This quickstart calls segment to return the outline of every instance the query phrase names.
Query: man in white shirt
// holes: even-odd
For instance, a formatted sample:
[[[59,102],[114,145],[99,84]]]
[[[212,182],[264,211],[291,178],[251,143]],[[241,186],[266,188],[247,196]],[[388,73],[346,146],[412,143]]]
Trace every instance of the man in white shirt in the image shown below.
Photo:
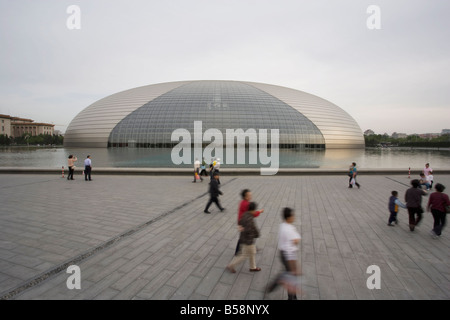
[[[84,172],[85,176],[85,181],[92,181],[91,176],[92,163],[90,157],[90,155],[88,155],[84,162],[85,168]]]
[[[293,224],[295,220],[294,211],[290,208],[283,208],[283,216],[284,222],[280,224],[279,235],[278,248],[280,251],[281,260],[286,270],[286,272],[279,276],[277,278],[268,288],[268,292],[273,291],[278,284],[284,284],[288,290],[288,300],[297,300],[296,294],[297,276],[301,274],[300,268],[297,265],[298,246],[301,240],[301,236]]]

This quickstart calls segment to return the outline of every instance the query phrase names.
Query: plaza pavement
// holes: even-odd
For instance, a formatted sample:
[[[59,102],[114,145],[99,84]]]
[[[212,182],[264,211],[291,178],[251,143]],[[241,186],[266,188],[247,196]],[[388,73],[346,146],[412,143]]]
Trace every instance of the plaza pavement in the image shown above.
[[[401,201],[410,181],[406,175],[360,175],[361,189],[348,189],[346,175],[249,176],[221,176],[223,194],[220,199],[227,211],[221,212],[213,205],[210,215],[203,214],[203,209],[208,199],[206,182],[193,184],[189,176],[156,176],[98,175],[93,172],[93,182],[85,182],[77,172],[74,181],[68,181],[55,174],[0,174],[0,296],[4,299],[173,299],[279,300],[288,298],[282,287],[269,294],[265,292],[268,284],[282,268],[277,249],[277,240],[281,209],[286,206],[296,208],[296,224],[302,236],[299,257],[303,272],[300,299],[450,299],[450,228],[445,229],[440,239],[432,239],[429,235],[433,220],[430,213],[425,213],[422,223],[413,233],[409,231],[406,209],[400,209],[398,226],[387,227],[388,212],[387,203],[391,190],[397,190]],[[224,269],[232,259],[238,237],[236,222],[240,191],[246,187],[252,190],[254,200],[266,211],[256,219],[262,235],[257,241],[258,251],[256,261],[262,272],[249,273],[247,260],[233,275]],[[81,273],[81,289],[68,290],[66,283],[70,274],[65,271],[72,264],[79,266]],[[381,269],[381,289],[368,289],[366,282],[369,276],[366,268],[375,264]],[[450,176],[435,173],[435,181],[450,187]]]

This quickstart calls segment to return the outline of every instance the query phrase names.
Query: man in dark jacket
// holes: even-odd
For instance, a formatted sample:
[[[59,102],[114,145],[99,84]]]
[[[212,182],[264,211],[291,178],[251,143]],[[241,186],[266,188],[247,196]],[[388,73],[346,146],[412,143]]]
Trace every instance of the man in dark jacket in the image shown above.
[[[225,210],[220,204],[218,199],[219,195],[220,195],[224,194],[219,190],[219,182],[218,184],[219,178],[219,173],[214,171],[213,178],[210,183],[209,191],[210,195],[210,198],[205,208],[204,213],[208,214],[212,212],[208,211],[210,205],[214,202],[220,210],[220,211],[224,211]]]
[[[422,218],[423,209],[422,206],[422,196],[427,195],[427,192],[426,192],[420,188],[420,184],[419,180],[415,179],[411,181],[412,187],[407,190],[405,194],[405,199],[409,216],[409,225],[410,231],[414,231],[415,227],[418,225]]]

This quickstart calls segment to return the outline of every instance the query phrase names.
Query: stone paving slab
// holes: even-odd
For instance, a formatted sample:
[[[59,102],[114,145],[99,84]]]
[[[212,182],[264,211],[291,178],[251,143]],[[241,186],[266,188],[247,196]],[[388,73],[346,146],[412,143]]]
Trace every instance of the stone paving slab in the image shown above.
[[[222,176],[222,204],[228,209],[221,213],[213,205],[210,216],[202,213],[207,200],[207,182],[193,184],[187,176],[94,176],[94,182],[85,182],[79,175],[76,181],[68,181],[55,175],[1,174],[0,180],[0,292],[2,296],[59,266],[96,248],[101,248],[76,263],[81,269],[81,289],[69,290],[65,284],[69,276],[63,269],[39,283],[8,298],[15,299],[75,299],[228,300],[279,300],[288,298],[283,287],[266,294],[266,286],[282,269],[277,248],[277,240],[281,209],[286,206],[294,207],[297,217],[295,224],[302,236],[299,258],[303,272],[299,297],[303,299],[450,299],[450,229],[445,229],[440,239],[432,239],[429,235],[433,220],[430,213],[425,213],[422,224],[413,232],[409,231],[406,209],[399,212],[399,225],[391,227],[386,226],[388,217],[387,203],[391,190],[397,190],[402,201],[410,181],[407,176],[381,175],[360,176],[361,189],[347,189],[347,176]],[[262,271],[258,273],[249,272],[247,261],[238,267],[236,275],[228,273],[224,268],[232,259],[238,236],[236,221],[240,190],[251,188],[254,199],[265,212],[256,219],[262,235],[257,241],[258,252],[256,260]],[[368,290],[366,282],[370,274],[366,273],[369,265],[378,265],[381,271],[381,289]],[[435,181],[450,187],[450,175],[439,175]],[[118,238],[106,247],[101,245]]]

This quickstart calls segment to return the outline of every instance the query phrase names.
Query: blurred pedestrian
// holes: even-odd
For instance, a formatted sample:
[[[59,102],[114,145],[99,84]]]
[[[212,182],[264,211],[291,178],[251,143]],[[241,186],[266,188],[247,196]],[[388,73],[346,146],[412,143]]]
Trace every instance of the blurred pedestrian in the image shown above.
[[[433,171],[432,168],[431,168],[429,163],[426,163],[424,168],[423,171],[424,175],[426,176],[430,175]]]
[[[256,203],[252,202],[249,205],[248,211],[244,214],[239,223],[242,228],[240,235],[241,248],[238,255],[234,256],[227,268],[231,273],[236,273],[235,267],[246,259],[248,258],[250,267],[249,271],[253,272],[257,272],[261,271],[261,268],[257,267],[255,259],[256,255],[256,248],[255,241],[260,235],[259,231],[255,223],[254,218],[254,213],[257,207]]]
[[[445,190],[445,186],[439,183],[437,183],[435,187],[436,192],[432,193],[429,198],[427,206],[427,211],[430,211],[430,208],[434,219],[433,230],[432,228],[431,234],[433,238],[437,238],[441,236],[444,227],[446,223],[447,208],[450,204],[449,196],[442,192]]]
[[[221,163],[220,162],[220,158],[217,158],[215,162],[214,163],[214,172],[215,172],[219,173],[220,171],[220,167]],[[221,183],[219,178],[218,183],[219,184]]]
[[[207,176],[208,174],[206,172],[206,162],[204,157],[203,157],[200,169],[201,169],[200,176]]]
[[[194,178],[193,183],[196,183],[197,180],[199,180],[203,181],[203,179],[200,175],[200,162],[197,157],[194,162]]]
[[[205,208],[204,213],[208,214],[212,213],[208,210],[212,203],[214,202],[216,205],[220,210],[220,211],[224,211],[226,209],[221,206],[221,205],[218,198],[219,196],[224,194],[219,190],[219,186],[218,182],[219,178],[219,173],[215,172],[213,175],[213,179],[211,180],[209,189],[210,197],[210,198]]]
[[[73,178],[75,167],[76,169],[75,162],[77,161],[77,157],[71,154],[68,158],[68,163],[69,173],[67,177],[67,180],[74,180],[74,178]]]
[[[410,231],[414,231],[416,226],[418,225],[422,218],[422,215],[424,211],[422,207],[422,196],[427,195],[427,192],[421,189],[419,180],[415,179],[411,181],[412,187],[407,190],[405,194],[405,199],[409,216],[409,225]]]
[[[398,224],[397,213],[398,215],[399,207],[406,208],[406,205],[401,202],[398,198],[398,192],[396,191],[392,191],[389,200],[388,208],[390,212],[390,214],[388,222],[388,226],[393,226],[392,222],[395,222],[395,224]]]
[[[209,172],[211,182],[213,180],[214,168],[215,162],[214,158],[211,158],[211,162],[209,166],[210,171]]]
[[[296,291],[297,293],[297,276],[301,274],[301,269],[297,262],[298,249],[301,238],[299,233],[293,224],[295,220],[294,211],[290,208],[283,208],[282,215],[283,221],[280,225],[278,239],[278,247],[282,264],[285,268],[285,272],[281,274],[269,285],[268,290],[269,294],[280,284],[286,287],[288,291],[288,300],[297,300]]]
[[[88,155],[84,162],[85,168],[84,172],[85,176],[85,181],[92,181],[91,176],[92,164],[91,157],[92,156]]]
[[[250,190],[248,189],[244,189],[241,193],[242,200],[240,203],[238,211],[238,218],[237,223],[238,221],[238,226],[241,219],[245,212],[249,211],[249,206],[252,199],[252,194]],[[256,211],[255,209],[254,214],[255,218],[259,216],[260,214],[264,212],[264,209],[263,209]],[[239,239],[236,247],[235,254],[236,256],[238,254],[240,246],[240,237]]]
[[[430,190],[431,186],[431,181],[429,181],[429,175],[427,176],[426,177],[424,173],[420,173],[420,178],[419,183],[420,181],[420,186],[425,186],[425,188],[427,191]]]
[[[355,185],[359,188],[358,189],[360,188],[360,184],[356,181],[357,174],[358,174],[355,161],[353,162],[349,168],[349,174],[348,172],[349,180],[349,188],[353,188],[353,185]]]

